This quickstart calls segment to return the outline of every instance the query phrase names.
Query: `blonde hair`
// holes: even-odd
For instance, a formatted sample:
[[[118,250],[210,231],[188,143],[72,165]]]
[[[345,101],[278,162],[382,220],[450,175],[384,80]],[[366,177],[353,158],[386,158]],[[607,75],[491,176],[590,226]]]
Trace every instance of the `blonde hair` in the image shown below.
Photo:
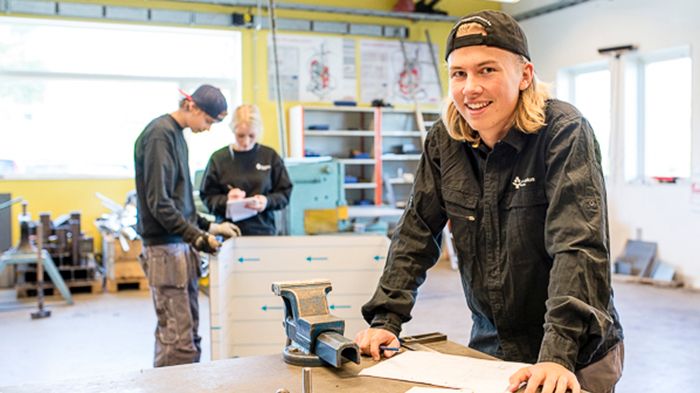
[[[260,112],[256,105],[244,104],[236,108],[233,114],[233,118],[230,127],[235,133],[236,127],[240,124],[247,124],[251,129],[255,131],[259,137],[262,132],[262,124]]]
[[[533,79],[527,88],[521,91],[516,105],[514,122],[517,129],[528,134],[535,133],[546,124],[545,117],[546,100],[550,98],[549,87],[546,83],[541,82],[533,72]],[[480,136],[477,130],[472,129],[458,111],[449,95],[444,101],[441,117],[449,135],[455,140],[476,143],[480,142]],[[469,23],[459,26],[456,37],[472,34],[486,34],[484,27],[477,23]],[[515,54],[519,63],[523,65],[529,62],[525,57]]]

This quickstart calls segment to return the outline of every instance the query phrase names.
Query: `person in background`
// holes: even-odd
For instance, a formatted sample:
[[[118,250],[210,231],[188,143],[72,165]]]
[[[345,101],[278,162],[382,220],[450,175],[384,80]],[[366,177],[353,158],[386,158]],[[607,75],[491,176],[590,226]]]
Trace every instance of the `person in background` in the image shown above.
[[[211,213],[215,215],[218,222],[226,221],[226,202],[246,198],[253,198],[245,206],[258,212],[252,217],[236,222],[244,236],[264,236],[277,234],[273,212],[287,206],[293,188],[288,173],[280,156],[272,149],[257,142],[261,135],[262,125],[260,114],[256,105],[242,105],[235,109],[231,126],[236,142],[220,149],[212,154],[205,171],[200,188],[200,197]]]
[[[227,103],[219,88],[203,84],[191,96],[185,94],[178,110],[158,117],[150,122],[136,140],[134,149],[135,175],[137,198],[137,230],[143,241],[143,250],[140,259],[150,285],[157,318],[155,337],[154,367],[166,366],[198,362],[201,354],[200,337],[198,333],[199,310],[198,305],[198,279],[200,275],[200,261],[198,252],[215,253],[220,245],[215,236],[232,237],[241,235],[239,229],[231,223],[218,224],[210,222],[196,214],[188,160],[188,148],[183,133],[185,128],[190,128],[194,134],[209,130],[212,124],[221,120],[227,115]]]
[[[590,125],[573,105],[549,98],[547,90],[535,77],[524,32],[513,18],[499,11],[480,11],[460,19],[448,35],[446,53],[449,78],[449,94],[441,118],[428,134],[410,200],[394,234],[383,274],[373,298],[361,309],[370,327],[355,337],[361,351],[376,358],[393,356],[393,352],[380,352],[379,345],[397,346],[402,324],[409,321],[419,286],[439,257],[440,233],[450,219],[463,288],[473,318],[470,347],[505,360],[531,363],[504,381],[504,388],[511,393],[526,383],[525,393],[535,393],[541,385],[543,393],[579,393],[581,388],[597,393],[612,392],[621,374],[624,355],[623,332],[612,298],[606,195],[599,148]]]

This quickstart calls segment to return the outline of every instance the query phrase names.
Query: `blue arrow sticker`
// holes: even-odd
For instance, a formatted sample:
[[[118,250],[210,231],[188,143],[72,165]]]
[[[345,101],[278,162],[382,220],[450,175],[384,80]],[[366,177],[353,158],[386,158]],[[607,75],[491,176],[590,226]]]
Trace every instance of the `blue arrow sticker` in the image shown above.
[[[374,260],[378,262],[379,260],[384,259],[386,258],[383,256],[382,256],[377,255],[373,257]]]
[[[315,257],[310,256],[306,257],[306,259],[308,262],[317,261],[325,261],[329,259],[326,257]]]
[[[260,308],[264,311],[273,310],[282,310],[282,306],[271,306],[264,305]]]
[[[260,258],[247,258],[239,257],[238,260],[240,263],[249,262],[253,262],[260,261]]]
[[[336,305],[332,304],[328,307],[332,310],[339,309],[349,309],[352,307],[349,305]]]

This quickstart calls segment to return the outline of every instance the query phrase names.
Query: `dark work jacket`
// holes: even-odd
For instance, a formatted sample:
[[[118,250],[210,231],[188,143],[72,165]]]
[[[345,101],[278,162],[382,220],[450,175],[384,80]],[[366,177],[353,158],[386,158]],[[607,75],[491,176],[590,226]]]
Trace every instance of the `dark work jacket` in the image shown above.
[[[172,116],[166,114],[151,121],[136,140],[134,149],[135,175],[138,217],[137,230],[141,236],[145,245],[152,245],[182,242],[192,242],[201,232],[209,227],[209,222],[196,213],[188,162],[188,148],[181,128]]]
[[[288,173],[280,156],[272,148],[256,143],[251,150],[242,152],[234,151],[228,146],[218,150],[212,154],[202,179],[200,190],[200,197],[211,213],[215,215],[219,222],[225,219],[227,198],[230,188],[238,188],[246,192],[246,197],[251,197],[255,195],[264,195],[267,199],[267,205],[265,210],[249,218],[235,223],[241,230],[243,236],[265,235],[276,235],[276,230],[273,211],[281,209],[287,206],[292,190],[292,186]]]
[[[512,128],[489,152],[452,139],[440,121],[428,133],[411,197],[392,239],[386,266],[374,296],[362,309],[365,319],[374,327],[386,328],[398,335],[402,324],[410,319],[418,288],[426,278],[426,271],[438,260],[441,230],[450,219],[463,287],[473,320],[470,347],[506,360],[532,363],[550,361],[575,370],[597,361],[623,338],[611,287],[606,196],[598,146],[590,125],[573,106],[551,99],[546,108],[546,126],[531,135]]]

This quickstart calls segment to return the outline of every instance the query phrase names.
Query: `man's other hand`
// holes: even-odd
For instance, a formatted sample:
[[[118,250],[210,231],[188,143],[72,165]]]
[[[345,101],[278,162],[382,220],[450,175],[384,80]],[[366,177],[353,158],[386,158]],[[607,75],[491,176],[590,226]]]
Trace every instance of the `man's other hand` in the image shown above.
[[[197,236],[192,243],[192,246],[198,251],[207,253],[212,254],[216,253],[221,245],[214,236],[208,233],[204,232]]]
[[[239,228],[235,224],[228,222],[223,222],[221,223],[211,223],[209,227],[209,231],[212,235],[217,236],[219,235],[224,237],[226,239],[233,237],[241,236],[241,232]]]
[[[568,388],[573,393],[580,393],[580,385],[574,373],[563,366],[553,362],[542,362],[531,366],[522,368],[512,375],[509,380],[510,384],[505,392],[516,392],[523,382],[528,383],[524,393],[536,393],[538,387],[542,386],[541,393],[566,393]]]
[[[387,330],[379,328],[368,328],[358,333],[355,338],[355,342],[359,347],[362,354],[371,356],[375,360],[380,360],[382,355],[388,359],[398,352],[392,351],[382,351],[378,346],[383,345],[396,348],[400,347],[400,343],[396,335]]]

